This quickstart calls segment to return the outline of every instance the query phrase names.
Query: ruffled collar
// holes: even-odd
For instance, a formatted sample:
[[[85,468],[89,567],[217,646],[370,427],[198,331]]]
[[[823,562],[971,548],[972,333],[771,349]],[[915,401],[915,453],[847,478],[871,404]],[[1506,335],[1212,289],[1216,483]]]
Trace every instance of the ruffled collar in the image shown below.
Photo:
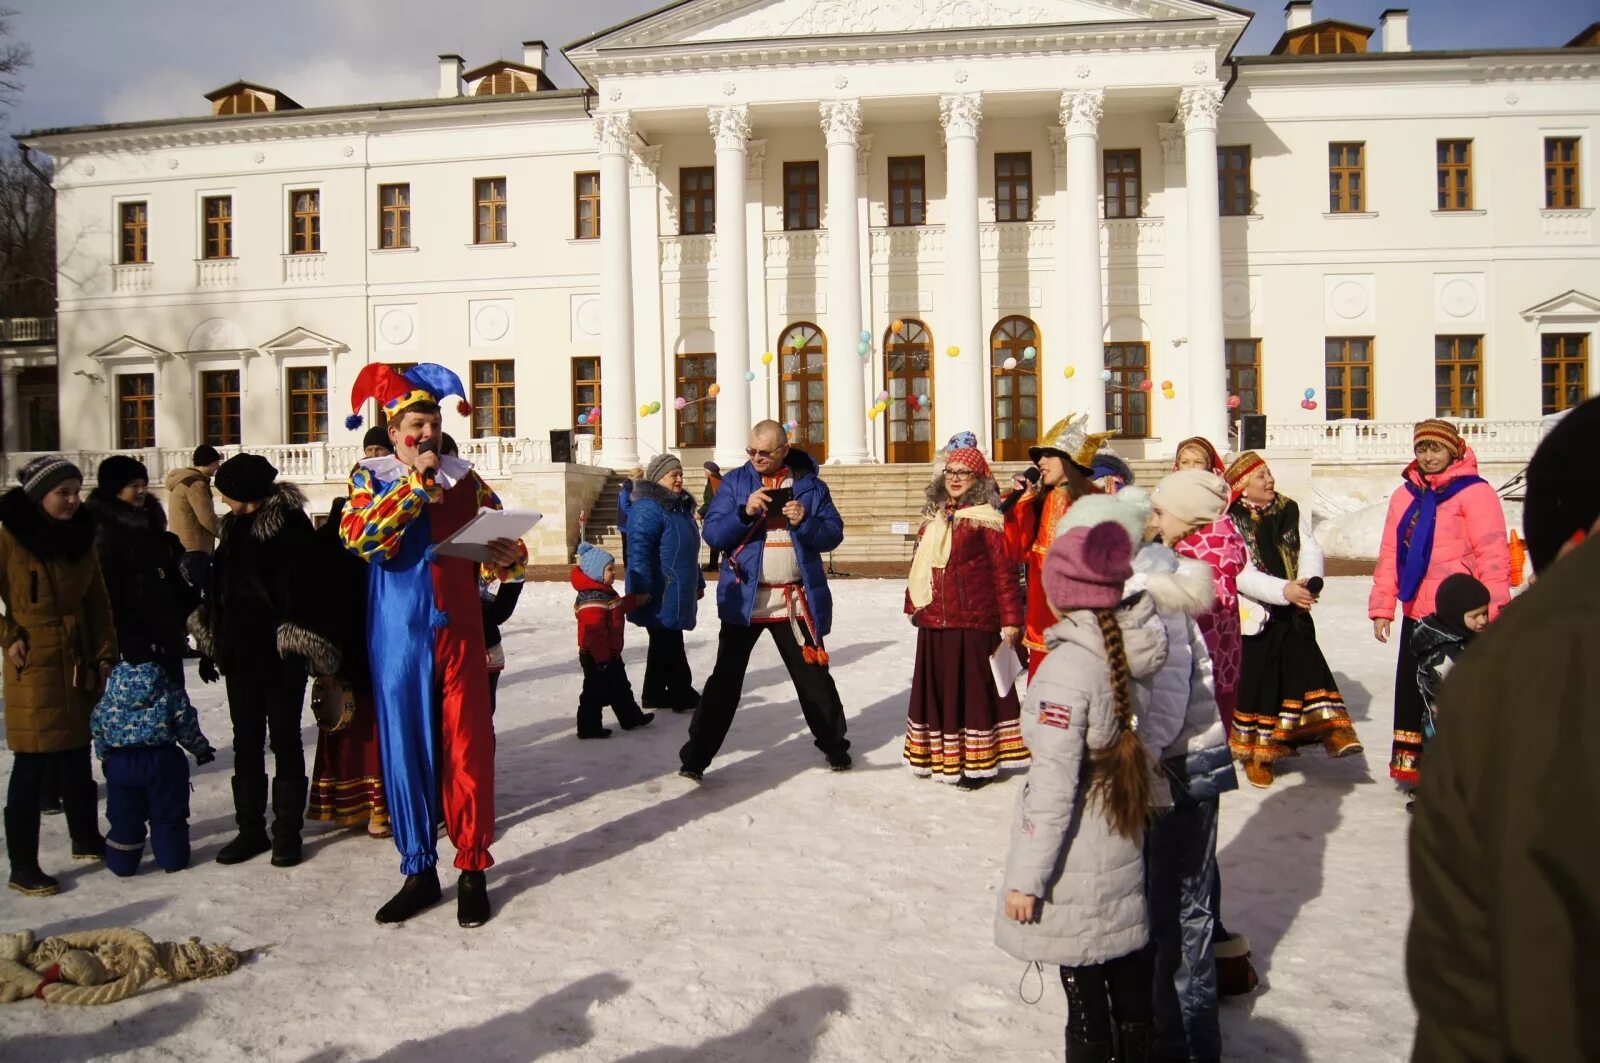
[[[358,463],[359,467],[367,470],[380,480],[387,483],[402,479],[410,475],[411,468],[392,454],[380,457],[366,459]],[[444,490],[449,490],[461,482],[472,469],[472,464],[456,456],[441,455],[435,482]]]

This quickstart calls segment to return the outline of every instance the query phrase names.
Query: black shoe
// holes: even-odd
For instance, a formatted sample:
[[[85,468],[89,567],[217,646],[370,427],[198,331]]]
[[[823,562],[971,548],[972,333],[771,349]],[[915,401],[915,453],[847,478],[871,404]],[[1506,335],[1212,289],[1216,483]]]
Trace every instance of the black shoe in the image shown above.
[[[9,889],[29,896],[50,896],[59,893],[59,884],[56,879],[46,874],[36,865],[12,869],[8,883]]]
[[[106,848],[104,838],[97,835],[84,843],[73,842],[71,848],[71,857],[74,861],[87,862],[100,861],[104,860]]]
[[[664,711],[673,710],[674,706],[668,700],[651,697],[641,698],[640,705],[643,710],[651,710]]]
[[[841,772],[850,770],[853,762],[851,756],[845,751],[838,751],[827,755],[827,763],[830,769],[835,772]]]
[[[689,713],[697,710],[701,701],[701,696],[697,693],[691,691],[690,695],[679,703],[672,706],[672,711],[676,713]]]
[[[612,736],[612,730],[605,728],[592,731],[579,730],[577,735],[580,740],[607,739]]]
[[[491,911],[484,871],[468,871],[461,872],[458,882],[458,924],[464,928],[473,928],[481,926],[489,920]]]
[[[655,717],[654,712],[640,713],[640,715],[629,722],[621,723],[623,731],[631,731],[649,725]]]
[[[430,867],[424,871],[407,877],[401,888],[376,914],[376,921],[381,924],[397,924],[405,921],[441,900],[441,892],[436,868]]]
[[[271,865],[277,867],[292,867],[301,862],[303,851],[301,835],[297,832],[283,832],[274,837],[271,843]]]
[[[1068,1063],[1113,1063],[1113,1045],[1109,1042],[1094,1042],[1077,1039],[1069,1032],[1066,1039],[1066,1049],[1065,1058]]]
[[[979,790],[993,781],[993,778],[987,777],[981,777],[962,776],[955,784],[955,788],[966,791],[972,791]]]
[[[703,781],[703,771],[693,769],[686,767],[682,767],[678,773],[680,777],[698,784]]]
[[[239,864],[272,850],[273,844],[264,827],[257,827],[243,830],[220,850],[215,858],[217,863],[227,865]]]

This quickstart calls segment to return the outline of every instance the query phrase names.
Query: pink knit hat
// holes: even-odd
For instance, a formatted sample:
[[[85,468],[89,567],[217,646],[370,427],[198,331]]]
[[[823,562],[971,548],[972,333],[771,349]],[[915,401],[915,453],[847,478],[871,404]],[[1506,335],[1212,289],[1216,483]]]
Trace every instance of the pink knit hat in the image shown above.
[[[1058,536],[1051,545],[1043,567],[1044,588],[1048,602],[1063,612],[1078,609],[1112,609],[1123,599],[1123,585],[1132,575],[1133,545],[1126,530],[1118,523],[1107,521],[1088,528],[1075,527]]]

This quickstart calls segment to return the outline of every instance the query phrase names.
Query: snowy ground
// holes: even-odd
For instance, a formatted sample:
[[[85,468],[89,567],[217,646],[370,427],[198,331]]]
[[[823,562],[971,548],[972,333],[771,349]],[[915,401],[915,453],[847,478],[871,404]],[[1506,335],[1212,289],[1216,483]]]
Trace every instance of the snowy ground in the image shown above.
[[[401,928],[378,928],[371,914],[400,882],[392,843],[313,827],[301,867],[275,870],[263,858],[233,869],[212,862],[231,830],[229,727],[219,687],[196,687],[206,733],[225,751],[193,780],[194,866],[177,876],[147,869],[132,881],[66,861],[65,823],[46,819],[44,866],[62,877],[63,893],[43,900],[0,892],[0,931],[32,926],[42,934],[112,925],[136,925],[161,940],[191,936],[270,950],[228,978],[148,992],[114,1006],[77,1010],[29,1002],[0,1006],[0,1059],[42,1061],[100,1058],[211,1060],[628,1060],[634,1063],[1060,1059],[1064,998],[1052,974],[1036,1007],[1018,1000],[1022,966],[993,947],[991,925],[1015,780],[970,794],[909,776],[898,761],[914,638],[899,614],[902,584],[883,581],[840,582],[831,648],[858,759],[849,775],[824,771],[770,642],[756,652],[741,713],[722,756],[698,789],[674,775],[688,719],[667,714],[643,731],[580,744],[571,733],[578,686],[568,588],[532,585],[507,633],[510,662],[499,705],[499,865],[489,874],[496,916],[485,929],[457,928],[452,899]],[[1367,751],[1366,761],[1301,757],[1270,791],[1242,790],[1223,799],[1221,852],[1227,925],[1251,937],[1263,989],[1223,1010],[1229,1060],[1404,1060],[1415,1020],[1403,982],[1403,941],[1409,910],[1404,863],[1407,815],[1386,774],[1393,649],[1373,643],[1363,609],[1367,580],[1332,579],[1317,618]],[[716,626],[707,622],[689,640],[697,680],[710,671]],[[630,633],[630,673],[640,682],[645,644]]]

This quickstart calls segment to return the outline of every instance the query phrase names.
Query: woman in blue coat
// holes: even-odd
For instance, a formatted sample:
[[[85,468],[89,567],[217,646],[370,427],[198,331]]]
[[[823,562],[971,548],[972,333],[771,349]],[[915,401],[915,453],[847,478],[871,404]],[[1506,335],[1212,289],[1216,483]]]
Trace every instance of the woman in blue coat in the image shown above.
[[[628,620],[647,629],[649,646],[641,700],[643,707],[684,712],[697,708],[699,700],[684,647],[683,633],[696,627],[697,605],[706,584],[699,563],[701,541],[692,497],[683,490],[683,468],[678,458],[667,453],[653,458],[641,479],[635,479],[628,519],[627,594],[650,594],[648,603],[629,614]]]

